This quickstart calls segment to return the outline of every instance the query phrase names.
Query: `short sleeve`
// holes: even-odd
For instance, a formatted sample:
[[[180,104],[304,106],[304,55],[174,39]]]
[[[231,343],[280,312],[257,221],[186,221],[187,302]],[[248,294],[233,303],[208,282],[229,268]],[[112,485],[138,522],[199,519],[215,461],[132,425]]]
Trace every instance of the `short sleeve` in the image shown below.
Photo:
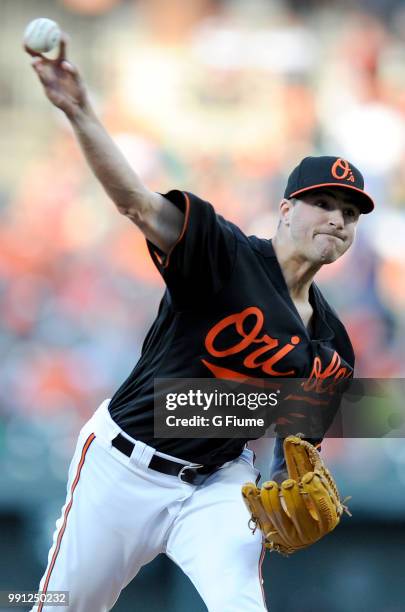
[[[180,236],[171,250],[166,256],[151,242],[147,241],[149,251],[154,262],[165,282],[175,305],[186,307],[214,295],[220,291],[231,275],[236,255],[236,239],[234,225],[216,213],[212,205],[191,193],[174,190],[162,195],[184,212],[184,223]]]

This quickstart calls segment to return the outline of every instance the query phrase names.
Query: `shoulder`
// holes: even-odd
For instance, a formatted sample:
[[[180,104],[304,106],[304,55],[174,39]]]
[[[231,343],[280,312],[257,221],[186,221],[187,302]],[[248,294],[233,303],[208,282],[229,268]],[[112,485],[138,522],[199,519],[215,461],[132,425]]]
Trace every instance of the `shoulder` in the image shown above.
[[[254,235],[246,235],[240,228],[233,224],[233,225],[236,238],[240,244],[244,246],[258,256],[265,258],[271,258],[275,256],[274,251],[272,247],[271,240],[267,239],[260,238]]]

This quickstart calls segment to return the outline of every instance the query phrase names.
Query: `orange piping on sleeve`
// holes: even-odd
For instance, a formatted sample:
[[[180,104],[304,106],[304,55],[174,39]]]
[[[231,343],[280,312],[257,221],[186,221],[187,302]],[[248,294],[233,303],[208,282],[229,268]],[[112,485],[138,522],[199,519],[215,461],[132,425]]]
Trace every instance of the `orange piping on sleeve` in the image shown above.
[[[167,268],[169,264],[170,257],[172,253],[175,248],[183,238],[188,225],[189,220],[190,206],[190,201],[188,195],[184,192],[182,192],[185,198],[186,204],[185,216],[182,230],[177,240],[168,253],[162,268]]]

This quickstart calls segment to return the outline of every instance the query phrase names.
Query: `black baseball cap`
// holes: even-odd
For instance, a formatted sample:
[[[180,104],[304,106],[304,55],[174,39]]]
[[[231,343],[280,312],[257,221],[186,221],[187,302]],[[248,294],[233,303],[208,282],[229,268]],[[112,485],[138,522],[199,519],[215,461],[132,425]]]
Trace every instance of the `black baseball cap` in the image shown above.
[[[326,156],[314,157],[310,156],[303,159],[300,163],[291,173],[288,180],[284,196],[287,199],[315,190],[320,190],[326,187],[341,188],[350,191],[353,197],[354,202],[364,214],[370,213],[374,208],[374,203],[372,199],[364,190],[364,179],[360,171],[352,164],[342,158],[330,156]]]

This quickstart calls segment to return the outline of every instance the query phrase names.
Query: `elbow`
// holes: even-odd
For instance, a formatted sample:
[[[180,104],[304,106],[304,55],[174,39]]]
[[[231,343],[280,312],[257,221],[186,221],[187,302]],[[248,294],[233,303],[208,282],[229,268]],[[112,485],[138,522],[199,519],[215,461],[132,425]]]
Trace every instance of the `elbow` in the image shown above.
[[[145,190],[141,193],[137,192],[136,197],[121,199],[119,208],[120,212],[128,218],[138,227],[145,237],[166,253],[168,249],[167,244],[167,222],[162,220],[159,207],[162,203],[163,197]],[[169,246],[173,243],[169,240]]]
[[[129,219],[146,235],[150,226],[151,213],[150,208],[146,205],[144,205],[138,201],[139,202],[122,205],[119,208],[120,212]]]
[[[128,218],[139,227],[141,228],[145,226],[148,215],[148,207],[146,202],[137,194],[137,197],[127,197],[124,199],[120,199],[120,201],[116,201],[116,205],[120,213]]]
[[[138,226],[141,227],[144,223],[144,217],[141,212],[137,209],[133,207],[129,206],[125,206],[121,205],[122,206],[118,206],[118,208],[119,212],[128,218],[134,223]]]

